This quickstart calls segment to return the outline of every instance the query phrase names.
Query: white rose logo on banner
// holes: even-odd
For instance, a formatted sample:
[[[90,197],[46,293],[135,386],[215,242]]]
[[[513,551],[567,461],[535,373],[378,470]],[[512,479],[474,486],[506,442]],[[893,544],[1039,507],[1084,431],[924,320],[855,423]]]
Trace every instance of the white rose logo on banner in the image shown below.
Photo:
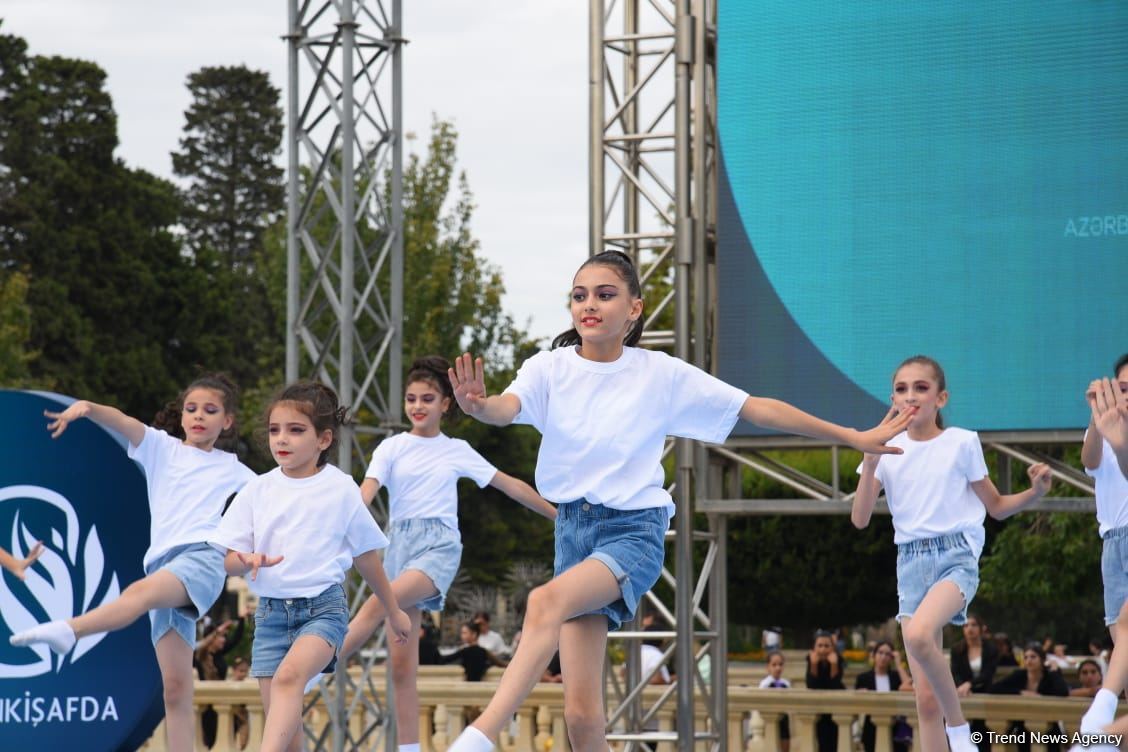
[[[18,485],[0,489],[0,505],[13,503],[18,505],[6,547],[19,558],[26,556],[37,540],[22,520],[21,512],[38,504],[47,504],[63,513],[64,529],[50,528],[50,540],[44,540],[45,550],[36,565],[29,569],[23,581],[10,577],[0,579],[0,618],[12,633],[27,629],[45,621],[71,618],[117,597],[120,593],[118,577],[106,568],[103,550],[95,526],[83,531],[78,516],[73,507],[61,494],[40,486]],[[22,664],[0,663],[0,678],[29,677],[60,670],[67,664],[77,661],[106,636],[102,633],[81,638],[70,654],[60,657],[54,656],[44,644],[26,648],[38,656],[37,662]]]
[[[0,390],[0,412],[7,428],[0,437],[0,547],[22,559],[41,541],[44,550],[21,579],[7,570],[0,574],[0,750],[137,750],[151,735],[163,715],[162,685],[146,617],[121,630],[84,636],[63,656],[44,645],[14,646],[9,639],[13,634],[54,620],[69,619],[116,600],[129,585],[143,577],[142,560],[149,543],[149,508],[144,472],[127,456],[125,439],[89,421],[80,421],[55,441],[46,429],[45,410],[59,411],[74,400],[55,394]]]

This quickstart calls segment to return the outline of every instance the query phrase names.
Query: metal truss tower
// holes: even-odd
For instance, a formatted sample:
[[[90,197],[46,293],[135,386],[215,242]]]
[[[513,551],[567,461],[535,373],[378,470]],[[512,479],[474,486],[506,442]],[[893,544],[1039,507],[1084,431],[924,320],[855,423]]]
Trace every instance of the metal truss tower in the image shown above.
[[[288,171],[286,380],[311,377],[333,386],[357,423],[343,432],[337,464],[348,473],[361,464],[373,436],[386,434],[401,421],[403,284],[402,143],[402,65],[401,0],[288,0]],[[394,745],[389,708],[365,698],[370,694],[351,686],[341,666],[326,699],[332,721],[329,735],[308,740],[313,748],[339,750],[372,749],[382,740]],[[362,586],[349,594],[353,612],[366,595]],[[359,716],[376,720],[359,729],[346,720]],[[369,685],[370,661],[366,663],[361,686]],[[376,511],[386,521],[385,508]]]
[[[712,365],[714,206],[716,175],[716,0],[590,0],[589,252],[618,248],[631,255],[638,265],[648,308],[643,345],[666,349],[708,371]],[[619,634],[628,642],[628,682],[617,689],[609,716],[608,739],[623,741],[633,750],[646,741],[676,741],[679,750],[726,749],[725,528],[724,515],[711,515],[706,530],[695,530],[694,497],[708,496],[705,449],[685,439],[671,445],[677,463],[672,490],[677,506],[673,539],[675,572],[663,571],[663,580],[675,595],[672,609],[653,592],[648,595],[649,605],[676,625],[675,641],[677,682],[653,706],[643,709],[638,664],[638,631]],[[677,730],[646,731],[659,708],[676,697]],[[695,568],[695,552],[701,554],[702,567]]]

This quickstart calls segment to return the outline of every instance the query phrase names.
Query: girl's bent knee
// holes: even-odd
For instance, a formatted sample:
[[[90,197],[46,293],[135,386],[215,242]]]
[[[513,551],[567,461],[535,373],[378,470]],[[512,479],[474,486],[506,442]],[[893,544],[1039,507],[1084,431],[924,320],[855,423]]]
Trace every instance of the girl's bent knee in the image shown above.
[[[558,623],[562,621],[555,605],[555,600],[547,587],[542,585],[532,590],[527,598],[526,612],[524,624],[526,630],[531,628]]]

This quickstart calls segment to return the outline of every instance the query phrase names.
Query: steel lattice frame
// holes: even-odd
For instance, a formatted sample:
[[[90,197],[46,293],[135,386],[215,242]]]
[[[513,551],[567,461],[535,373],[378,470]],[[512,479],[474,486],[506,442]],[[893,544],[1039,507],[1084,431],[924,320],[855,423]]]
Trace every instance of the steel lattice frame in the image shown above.
[[[673,349],[676,355],[709,371],[713,307],[710,302],[714,244],[716,0],[589,0],[590,161],[589,246],[591,253],[618,247],[637,261],[648,307],[643,345]],[[627,749],[636,749],[645,741],[676,740],[680,750],[726,748],[725,593],[726,527],[723,515],[710,515],[708,530],[694,530],[694,496],[708,496],[705,449],[680,439],[666,447],[676,458],[676,478],[671,487],[677,506],[673,539],[675,572],[664,569],[662,577],[675,594],[672,609],[651,591],[648,605],[677,626],[674,632],[647,635],[675,638],[666,658],[676,649],[676,682],[653,706],[642,708],[641,689],[649,678],[638,675],[638,632],[618,633],[628,644],[628,681],[610,677],[614,692],[609,710],[608,739],[626,742]],[[645,730],[658,709],[676,697],[678,733]],[[698,666],[706,654],[713,668],[706,682]],[[694,570],[694,549],[703,547],[703,566]],[[698,724],[695,703],[699,696],[706,717]]]
[[[347,473],[364,464],[365,448],[374,435],[386,434],[401,422],[403,283],[402,144],[402,67],[401,0],[288,0],[288,173],[286,378],[312,377],[331,385],[359,423],[343,432],[337,464]],[[341,665],[325,695],[331,718],[327,735],[308,739],[315,749],[352,750],[377,748],[381,742],[394,746],[393,716],[373,692],[350,686],[346,692],[336,691],[349,683]],[[367,594],[363,586],[350,588],[350,601],[354,613]],[[348,721],[359,713],[368,720],[358,733]],[[361,687],[371,689],[369,658],[362,676]],[[386,510],[378,507],[376,515],[386,521]]]

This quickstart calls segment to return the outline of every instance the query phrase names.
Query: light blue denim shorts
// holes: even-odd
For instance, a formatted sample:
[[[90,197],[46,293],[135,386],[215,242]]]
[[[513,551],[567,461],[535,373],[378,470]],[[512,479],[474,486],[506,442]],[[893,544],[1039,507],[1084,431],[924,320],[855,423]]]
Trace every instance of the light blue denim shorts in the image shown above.
[[[1120,611],[1128,599],[1128,527],[1120,527],[1107,531],[1103,536],[1101,563],[1103,585],[1106,626],[1111,626],[1117,622]]]
[[[621,597],[608,605],[590,612],[606,615],[609,630],[616,630],[633,619],[641,598],[659,580],[664,558],[664,538],[669,525],[668,513],[664,507],[622,511],[581,500],[558,505],[555,526],[555,549],[554,576],[558,576],[586,559],[595,559],[607,566],[619,582]]]
[[[400,603],[401,608],[416,607],[431,611],[442,611],[447,593],[458,571],[463,548],[459,531],[452,528],[435,518],[400,519],[392,523],[388,532],[390,543],[385,553],[384,567],[389,580],[394,580],[404,571],[410,569],[417,570],[427,575],[438,590],[438,594],[417,604]]]
[[[193,650],[196,643],[196,622],[213,606],[223,589],[225,580],[224,555],[207,543],[195,543],[177,547],[150,563],[145,569],[146,576],[162,570],[172,573],[185,587],[191,603],[183,607],[154,609],[149,612],[151,624],[151,639],[154,646],[168,630],[175,630]]]
[[[951,624],[962,625],[967,621],[967,610],[977,590],[979,582],[978,559],[962,532],[938,537],[911,541],[898,545],[897,561],[898,619],[912,616],[931,588],[939,582],[946,580],[953,582],[959,589],[964,599],[963,608],[951,618]]]
[[[251,678],[271,678],[295,641],[301,636],[312,635],[322,638],[334,648],[334,656],[321,673],[332,673],[348,627],[349,613],[343,588],[336,583],[315,597],[284,599],[264,597],[260,599],[255,615],[255,631],[252,645]]]

